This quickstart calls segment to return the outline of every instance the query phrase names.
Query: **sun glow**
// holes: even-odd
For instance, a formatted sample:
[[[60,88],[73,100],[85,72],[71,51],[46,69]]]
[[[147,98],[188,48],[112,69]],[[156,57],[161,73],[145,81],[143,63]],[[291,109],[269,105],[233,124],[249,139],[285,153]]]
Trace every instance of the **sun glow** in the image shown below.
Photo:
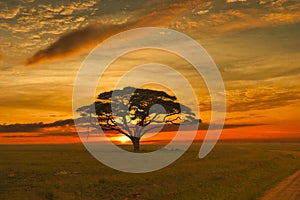
[[[114,137],[111,139],[117,142],[124,143],[128,143],[130,140],[127,136],[124,135],[120,136]]]

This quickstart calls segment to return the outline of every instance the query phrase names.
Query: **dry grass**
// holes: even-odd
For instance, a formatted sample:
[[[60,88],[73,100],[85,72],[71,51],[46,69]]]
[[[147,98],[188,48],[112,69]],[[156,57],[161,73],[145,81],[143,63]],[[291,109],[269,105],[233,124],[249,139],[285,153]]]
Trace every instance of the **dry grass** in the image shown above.
[[[197,156],[200,144],[195,144],[178,160],[170,166],[155,172],[143,174],[133,174],[123,173],[109,168],[101,164],[90,155],[81,144],[63,145],[0,145],[0,199],[44,199],[48,200],[55,199],[140,199],[185,199],[189,200],[214,199],[255,199],[278,182],[300,168],[300,155],[290,152],[300,152],[300,144],[292,143],[219,143],[207,157],[201,160]],[[152,145],[144,145],[145,152],[157,148]]]

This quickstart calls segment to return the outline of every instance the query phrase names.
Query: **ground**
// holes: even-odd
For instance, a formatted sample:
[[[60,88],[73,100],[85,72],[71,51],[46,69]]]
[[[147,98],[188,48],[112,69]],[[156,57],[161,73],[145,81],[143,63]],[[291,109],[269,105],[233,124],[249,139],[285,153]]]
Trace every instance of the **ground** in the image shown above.
[[[274,187],[266,192],[260,200],[280,200],[284,199],[293,200],[299,200],[300,198],[300,170],[298,170],[298,171],[282,181]],[[300,152],[296,151],[295,152],[291,151],[286,151],[286,153],[290,153],[298,155],[300,155]]]
[[[161,170],[144,174],[132,174],[120,172],[109,168],[99,162],[90,155],[81,144],[57,145],[0,145],[0,199],[29,199],[33,200],[38,199],[97,199],[101,200],[112,199],[143,199],[147,200],[172,199],[188,200],[215,199],[256,199],[262,196],[270,189],[284,179],[300,169],[300,143],[245,143],[219,142],[210,154],[202,160],[198,158],[200,144],[196,143],[176,162]],[[142,145],[142,149],[146,151],[157,148],[155,145]]]

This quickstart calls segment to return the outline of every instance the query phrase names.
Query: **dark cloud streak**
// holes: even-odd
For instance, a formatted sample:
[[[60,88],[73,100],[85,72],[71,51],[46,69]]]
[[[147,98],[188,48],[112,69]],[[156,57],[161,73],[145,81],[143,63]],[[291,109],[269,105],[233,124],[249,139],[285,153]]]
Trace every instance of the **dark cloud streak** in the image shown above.
[[[55,42],[48,47],[38,51],[33,55],[26,60],[25,65],[31,65],[43,62],[63,59],[80,54],[84,53],[90,50],[98,44],[111,36],[124,31],[134,28],[148,26],[169,26],[167,25],[163,25],[175,18],[178,14],[185,11],[189,9],[187,5],[183,4],[172,4],[149,12],[145,14],[141,17],[136,20],[122,24],[117,25],[109,24],[105,24],[97,23],[91,24],[83,28],[72,31],[63,35]]]
[[[62,120],[56,121],[52,123],[41,123],[43,122],[38,123],[18,124],[7,124],[9,125],[4,124],[0,125],[0,133],[6,133],[27,132],[36,132],[46,128],[57,128],[67,126],[73,126],[74,128],[74,120],[72,119],[65,119],[67,120]],[[241,127],[256,126],[263,125],[261,124],[225,124],[223,129],[228,129]],[[178,130],[178,126],[172,125],[166,125],[163,130],[166,131]],[[209,125],[209,124],[205,123],[201,123],[199,126],[199,130],[207,130]],[[64,136],[69,133],[43,133],[43,135],[49,135]],[[71,134],[74,135],[73,131]]]
[[[122,26],[117,26],[117,25],[109,27],[101,24],[93,24],[85,27],[85,28],[73,31],[61,36],[59,39],[48,47],[37,52],[31,57],[27,58],[26,65],[30,65],[35,64],[46,61],[57,60],[65,58],[71,56],[79,54],[88,50],[95,46],[98,43],[104,40],[110,36],[119,32],[122,30]]]
[[[22,124],[18,124],[0,125],[0,133],[19,132],[35,132],[45,128],[60,127],[62,127],[68,125],[73,126],[74,124],[74,120],[72,119],[68,119],[66,120],[62,120],[56,121],[52,123],[42,123],[44,122],[36,123]]]

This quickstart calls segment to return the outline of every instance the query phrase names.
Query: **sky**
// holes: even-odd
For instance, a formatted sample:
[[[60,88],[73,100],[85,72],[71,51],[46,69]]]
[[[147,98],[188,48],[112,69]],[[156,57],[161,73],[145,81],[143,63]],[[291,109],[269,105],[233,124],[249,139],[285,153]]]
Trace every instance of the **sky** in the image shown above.
[[[223,138],[300,138],[300,129],[298,125],[300,108],[300,66],[299,62],[300,54],[300,2],[296,0],[205,0],[193,1],[183,0],[151,1],[139,0],[118,1],[114,0],[58,1],[25,0],[17,1],[0,1],[0,89],[1,93],[0,104],[0,143],[27,142],[48,142],[63,141],[59,137],[69,137],[69,141],[79,141],[74,137],[76,133],[72,123],[67,119],[72,119],[72,95],[75,78],[82,63],[90,51],[109,37],[126,30],[142,27],[163,27],[179,31],[191,37],[205,48],[216,64],[222,76],[226,90],[227,106],[226,125],[222,135]],[[97,91],[106,91],[112,89],[118,77],[131,68],[140,64],[151,62],[163,63],[172,67],[186,76],[195,90],[199,102],[200,116],[204,124],[208,124],[210,117],[210,97],[203,80],[194,77],[195,72],[187,61],[170,53],[153,50],[145,50],[126,54],[112,64],[104,74]]]

